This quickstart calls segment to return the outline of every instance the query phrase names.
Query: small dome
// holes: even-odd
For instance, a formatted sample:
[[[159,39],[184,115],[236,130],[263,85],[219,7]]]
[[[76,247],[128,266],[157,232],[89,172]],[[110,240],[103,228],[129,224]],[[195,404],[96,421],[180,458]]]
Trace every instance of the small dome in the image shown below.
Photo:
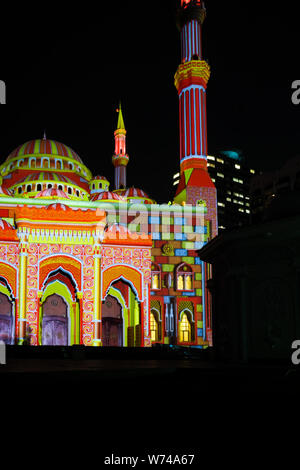
[[[5,220],[1,218],[0,219],[0,230],[15,230],[13,226]]]
[[[55,203],[47,206],[47,210],[50,209],[48,210],[68,211],[72,211],[72,208],[61,203]]]
[[[12,193],[7,189],[2,186],[0,186],[0,197],[8,197],[12,196]]]
[[[53,188],[49,188],[42,191],[35,196],[35,198],[51,198],[66,199],[70,199],[68,195],[63,191],[58,189]]]
[[[90,180],[93,181],[101,180],[104,181],[108,181],[106,177],[104,176],[100,176],[98,175],[94,177]]]
[[[96,201],[100,200],[105,201],[113,201],[113,202],[117,201],[124,202],[124,198],[117,194],[112,192],[104,191],[103,193],[97,194],[92,195],[91,200],[92,201]]]
[[[119,195],[127,199],[128,200],[136,200],[137,202],[141,202],[147,204],[152,204],[155,202],[151,199],[150,199],[148,195],[141,189],[133,187],[130,188],[116,191]]]

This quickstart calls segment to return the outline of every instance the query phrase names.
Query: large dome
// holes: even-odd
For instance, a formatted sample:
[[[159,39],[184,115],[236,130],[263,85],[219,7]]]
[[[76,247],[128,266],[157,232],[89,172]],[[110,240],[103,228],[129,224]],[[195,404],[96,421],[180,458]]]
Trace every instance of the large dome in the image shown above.
[[[36,139],[27,142],[20,146],[10,153],[5,162],[7,162],[15,158],[31,155],[50,155],[71,158],[77,161],[83,165],[83,162],[77,153],[68,146],[54,140],[44,139]]]

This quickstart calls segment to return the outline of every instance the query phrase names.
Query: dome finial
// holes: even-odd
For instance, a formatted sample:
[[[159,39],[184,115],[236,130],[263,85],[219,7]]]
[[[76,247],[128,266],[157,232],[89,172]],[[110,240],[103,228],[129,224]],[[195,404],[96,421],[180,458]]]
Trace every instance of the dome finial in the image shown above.
[[[43,139],[43,140],[47,140],[46,134],[46,130],[44,130]]]

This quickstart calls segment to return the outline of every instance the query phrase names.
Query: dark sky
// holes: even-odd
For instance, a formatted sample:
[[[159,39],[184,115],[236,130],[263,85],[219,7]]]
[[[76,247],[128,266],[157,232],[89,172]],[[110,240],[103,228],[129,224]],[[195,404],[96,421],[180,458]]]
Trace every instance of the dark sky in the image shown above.
[[[127,139],[128,151],[131,159],[128,168],[128,183],[144,189],[159,202],[168,201],[173,196],[172,174],[179,169],[178,144],[178,100],[173,78],[180,60],[180,42],[175,23],[176,1],[101,0],[97,2],[44,2],[34,7],[24,6],[12,7],[2,18],[5,24],[1,31],[1,67],[0,78],[7,82],[7,105],[0,108],[0,150],[1,162],[18,145],[35,138],[41,138],[45,128],[48,137],[65,143],[75,150],[94,174],[104,174],[113,183],[113,170],[111,159],[114,148],[113,134],[117,120],[116,109],[121,98],[128,135]],[[250,166],[261,170],[276,169],[287,159],[299,153],[299,135],[300,107],[291,103],[291,83],[300,78],[300,64],[297,47],[300,39],[300,26],[295,8],[296,2],[258,2],[206,0],[208,16],[203,26],[204,58],[209,61],[212,73],[207,92],[209,153],[214,154],[220,150],[237,148],[243,151]]]

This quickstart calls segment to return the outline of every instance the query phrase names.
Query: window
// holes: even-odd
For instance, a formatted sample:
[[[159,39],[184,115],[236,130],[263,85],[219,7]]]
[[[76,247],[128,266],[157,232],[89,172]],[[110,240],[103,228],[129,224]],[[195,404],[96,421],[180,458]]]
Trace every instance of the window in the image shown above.
[[[22,187],[19,187],[18,190],[18,194],[21,194],[22,192]]]
[[[36,190],[38,191],[42,191],[42,185],[41,184],[37,184]]]
[[[150,325],[151,341],[156,342],[154,341],[158,341],[158,322],[157,322],[155,314],[151,312],[150,315]]]
[[[70,187],[68,187],[68,194],[72,194],[72,188]]]
[[[191,268],[191,267],[186,264],[183,264],[178,267],[177,271],[176,280],[177,290],[182,291],[189,291],[193,290],[193,272]]]
[[[224,174],[220,173],[217,173],[217,176],[221,178],[224,178]]]
[[[235,164],[235,169],[241,169],[241,166],[237,164]]]
[[[52,188],[52,184],[49,183],[47,186],[48,189],[51,189]]]
[[[211,156],[207,156],[207,159],[210,160],[215,161],[215,157]]]
[[[76,194],[78,198],[80,194],[79,195],[79,190],[76,190]]]
[[[27,185],[27,189],[26,187],[27,191],[27,192],[31,192],[32,188],[32,186],[31,185]]]
[[[181,319],[181,320],[179,323],[179,341],[182,342],[190,342],[191,340],[191,325],[189,321],[188,317],[186,313],[183,313]]]
[[[217,162],[223,164],[224,164],[224,160],[219,158],[217,158]]]
[[[152,264],[151,271],[151,289],[154,290],[160,290],[161,288],[161,273],[160,269],[158,265]]]
[[[60,185],[57,187],[59,188],[57,189],[62,191],[63,190],[63,186],[61,185]]]

